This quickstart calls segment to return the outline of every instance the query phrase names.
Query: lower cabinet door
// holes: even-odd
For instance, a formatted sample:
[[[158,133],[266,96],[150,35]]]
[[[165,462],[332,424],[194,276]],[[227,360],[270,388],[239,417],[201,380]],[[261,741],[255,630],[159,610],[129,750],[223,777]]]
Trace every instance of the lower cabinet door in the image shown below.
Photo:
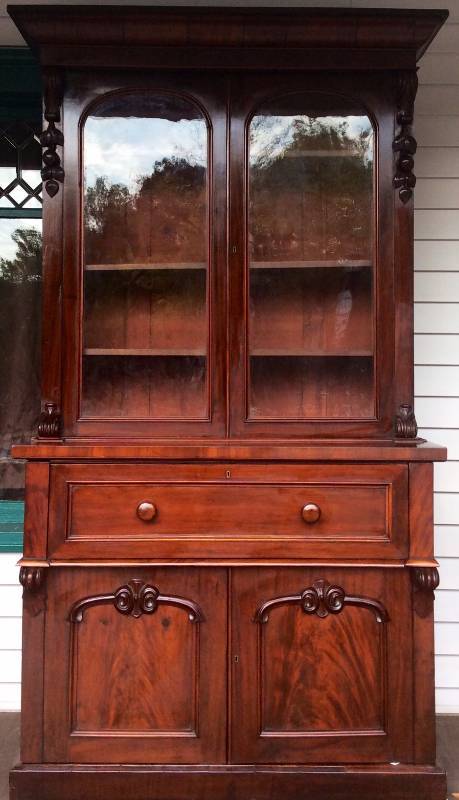
[[[405,569],[307,567],[303,568],[251,568],[235,570],[232,579],[232,648],[231,759],[234,763],[368,763],[412,760],[412,707],[410,583]]]
[[[185,568],[89,568],[50,568],[48,578],[48,595],[45,652],[45,760],[50,762],[129,763],[187,763],[220,762],[226,759],[226,687],[227,571],[223,569]]]

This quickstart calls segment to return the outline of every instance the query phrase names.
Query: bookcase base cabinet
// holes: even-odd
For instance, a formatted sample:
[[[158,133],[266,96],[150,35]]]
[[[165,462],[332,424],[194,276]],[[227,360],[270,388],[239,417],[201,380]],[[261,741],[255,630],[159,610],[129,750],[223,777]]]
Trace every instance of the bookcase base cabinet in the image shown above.
[[[13,770],[10,777],[12,796],[18,800],[78,800],[95,797],[99,800],[109,800],[118,795],[127,800],[202,800],[297,800],[351,800],[356,797],[367,800],[384,797],[390,800],[446,800],[446,779],[443,771],[429,765],[386,765],[379,767],[298,766],[285,768],[277,766],[232,766],[224,765],[185,767],[157,766],[118,766],[24,765]]]
[[[372,798],[382,791],[390,798],[444,800],[445,774],[434,768],[433,699],[425,690],[433,669],[433,591],[420,589],[408,567],[312,566],[155,566],[134,564],[102,567],[51,566],[38,588],[24,590],[25,697],[32,691],[36,716],[27,715],[23,730],[23,765],[11,773],[12,798],[42,800],[92,796],[107,799],[116,784],[126,798],[138,796],[153,800],[249,799],[287,797]],[[45,661],[41,662],[31,649],[41,640]]]

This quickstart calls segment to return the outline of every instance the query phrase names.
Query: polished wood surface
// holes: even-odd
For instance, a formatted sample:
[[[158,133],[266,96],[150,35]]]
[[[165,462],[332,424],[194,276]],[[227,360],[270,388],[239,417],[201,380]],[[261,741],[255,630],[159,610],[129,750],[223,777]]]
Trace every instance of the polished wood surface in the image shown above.
[[[408,732],[411,726],[410,713],[402,700],[411,690],[411,675],[392,654],[403,654],[400,661],[411,659],[410,643],[405,634],[403,619],[409,608],[410,584],[407,574],[393,571],[316,569],[246,569],[235,572],[232,585],[235,601],[233,608],[233,651],[241,655],[232,672],[234,691],[232,714],[237,719],[244,706],[244,725],[234,727],[231,743],[232,760],[271,763],[409,762],[413,757]],[[285,597],[304,590],[320,577],[350,594],[379,601],[386,613],[378,618],[365,606],[330,605],[328,610],[314,609],[307,597],[302,603],[288,604]],[[275,606],[267,619],[254,625],[253,615],[260,601],[284,595],[284,601]]]
[[[55,560],[78,560],[83,558],[230,558],[241,559],[250,557],[304,559],[319,558],[398,559],[407,558],[407,467],[401,464],[367,465],[241,465],[149,465],[81,464],[53,465],[49,512],[48,556]]]
[[[51,659],[45,669],[44,698],[45,727],[52,734],[46,737],[44,759],[53,762],[119,763],[152,762],[195,763],[224,761],[226,732],[226,574],[224,570],[159,568],[155,569],[113,569],[86,572],[70,569],[55,570],[48,577],[48,609],[45,647],[52,649],[61,667],[57,677]],[[200,620],[190,620],[188,607],[166,602],[137,616],[119,613],[120,608],[95,602],[85,612],[82,621],[70,621],[72,607],[89,595],[109,594],[136,578],[158,587],[162,595],[178,596],[196,605],[203,612]]]
[[[448,14],[439,10],[14,6],[10,13],[43,65],[45,133],[43,407],[35,441],[14,447],[14,457],[27,459],[25,543],[20,575],[24,596],[21,764],[11,772],[11,800],[110,799],[143,800],[355,800],[445,800],[445,774],[435,767],[433,604],[440,573],[433,555],[433,461],[446,460],[445,448],[418,438],[413,406],[413,197],[416,143],[412,132],[417,63]]]

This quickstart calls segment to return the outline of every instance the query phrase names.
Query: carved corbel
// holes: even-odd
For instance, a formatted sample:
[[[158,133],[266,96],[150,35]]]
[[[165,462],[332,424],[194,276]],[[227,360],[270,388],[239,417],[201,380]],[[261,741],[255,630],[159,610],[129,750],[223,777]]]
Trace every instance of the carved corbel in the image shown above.
[[[61,415],[57,405],[54,403],[48,402],[44,404],[44,408],[39,417],[37,432],[39,438],[59,438],[61,427]]]
[[[44,583],[45,575],[45,570],[43,567],[21,566],[19,574],[19,581],[23,587],[25,592],[28,592],[33,594],[39,591]]]
[[[56,128],[56,124],[61,122],[61,108],[64,87],[62,74],[58,70],[52,69],[47,69],[43,71],[44,91],[44,116],[48,124],[47,128],[43,131],[40,137],[40,143],[44,149],[42,157],[43,163],[41,174],[47,192],[50,197],[54,197],[59,189],[59,183],[63,182],[65,174],[61,164],[61,160],[56,148],[64,145],[64,137],[62,131]]]
[[[399,74],[397,90],[397,121],[400,129],[393,142],[393,150],[397,154],[396,171],[393,181],[394,186],[399,192],[399,196],[404,205],[412,196],[414,187],[416,183],[416,178],[413,172],[414,164],[414,155],[417,149],[417,143],[412,132],[412,127],[414,111],[414,102],[418,85],[418,79],[415,71],[404,71]]]
[[[408,439],[416,439],[418,431],[418,429],[415,416],[412,405],[407,404],[400,405],[398,413],[395,418],[395,434],[397,438]]]
[[[438,569],[435,567],[417,567],[412,568],[411,575],[414,586],[421,592],[431,594],[438,588],[440,582]]]

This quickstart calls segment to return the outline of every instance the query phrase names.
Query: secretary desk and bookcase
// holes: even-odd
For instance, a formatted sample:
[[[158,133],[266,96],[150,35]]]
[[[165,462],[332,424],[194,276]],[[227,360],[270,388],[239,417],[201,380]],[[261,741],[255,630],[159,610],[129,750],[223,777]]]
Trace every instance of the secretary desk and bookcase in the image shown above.
[[[27,459],[25,541],[20,577],[24,590],[23,716],[21,762],[10,775],[13,800],[140,800],[278,800],[282,798],[444,800],[445,774],[435,766],[433,644],[433,600],[438,581],[432,534],[432,463],[446,458],[445,449],[419,439],[413,409],[413,195],[416,144],[412,129],[417,63],[448,14],[442,11],[14,6],[9,12],[42,64],[44,85],[43,177],[45,193],[44,246],[43,405],[36,440],[15,448],[15,456]]]

